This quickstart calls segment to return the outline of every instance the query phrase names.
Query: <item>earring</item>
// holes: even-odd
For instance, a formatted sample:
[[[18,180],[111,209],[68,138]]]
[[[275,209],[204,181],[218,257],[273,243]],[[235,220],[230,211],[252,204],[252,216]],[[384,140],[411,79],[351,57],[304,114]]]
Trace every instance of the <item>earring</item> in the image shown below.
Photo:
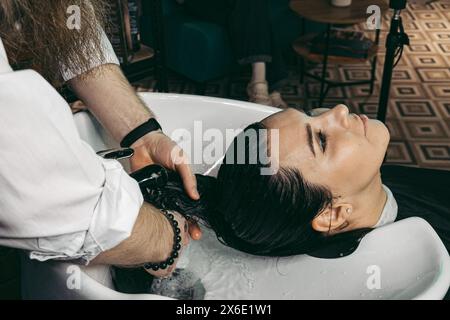
[[[349,208],[346,209],[347,214],[349,214],[353,211]]]

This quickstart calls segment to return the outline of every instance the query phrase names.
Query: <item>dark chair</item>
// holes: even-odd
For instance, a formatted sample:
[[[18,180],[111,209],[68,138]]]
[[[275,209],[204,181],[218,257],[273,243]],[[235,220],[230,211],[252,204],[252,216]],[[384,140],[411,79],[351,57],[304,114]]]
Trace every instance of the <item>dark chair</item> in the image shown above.
[[[162,11],[160,30],[164,35],[164,55],[166,67],[194,82],[198,85],[198,93],[203,93],[205,84],[209,81],[230,75],[233,71],[239,70],[230,45],[229,36],[226,30],[218,25],[198,20],[186,14],[181,5],[177,4],[175,0],[152,0],[143,2],[142,35],[142,40],[144,44],[154,47],[152,32],[152,1],[161,1]],[[301,34],[301,20],[289,7],[289,0],[271,0],[271,15],[275,31],[275,35],[278,39],[285,52],[292,52],[291,43]],[[307,28],[317,28],[319,25],[307,22]]]

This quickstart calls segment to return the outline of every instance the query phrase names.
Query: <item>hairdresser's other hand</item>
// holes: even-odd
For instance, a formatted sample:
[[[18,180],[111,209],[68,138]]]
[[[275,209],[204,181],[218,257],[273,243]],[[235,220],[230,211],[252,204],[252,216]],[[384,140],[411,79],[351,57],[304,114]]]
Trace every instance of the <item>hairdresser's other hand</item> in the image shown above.
[[[198,200],[200,197],[197,188],[196,178],[191,169],[188,158],[182,149],[172,140],[161,132],[153,132],[148,134],[136,142],[132,147],[135,151],[135,155],[131,160],[131,168],[133,172],[152,164],[157,164],[174,171],[178,172],[182,180],[186,193],[194,200]]]
[[[193,220],[189,220],[189,234],[192,240],[197,241],[201,239],[202,237],[202,231],[200,227],[197,222]]]

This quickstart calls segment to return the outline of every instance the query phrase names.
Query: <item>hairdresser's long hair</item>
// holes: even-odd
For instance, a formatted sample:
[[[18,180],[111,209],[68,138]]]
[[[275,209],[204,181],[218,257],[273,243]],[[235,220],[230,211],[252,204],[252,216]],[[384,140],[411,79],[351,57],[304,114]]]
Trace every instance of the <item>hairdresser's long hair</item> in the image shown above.
[[[104,25],[104,19],[107,8],[106,1],[102,0],[87,1],[83,0],[0,0],[0,36],[4,43],[11,63],[23,67],[35,69],[49,81],[56,86],[62,84],[61,70],[62,66],[75,73],[79,70],[89,70],[95,58],[103,60],[104,56],[101,49],[101,29]],[[70,15],[67,11],[69,7],[76,5],[80,10],[81,28],[72,30],[66,25]]]
[[[312,220],[326,208],[332,204],[332,194],[327,188],[311,184],[306,181],[297,169],[281,168],[277,174],[269,176],[261,175],[261,168],[268,166],[260,163],[250,164],[249,155],[253,152],[261,153],[266,151],[257,147],[260,143],[253,143],[247,139],[245,144],[246,160],[245,164],[236,164],[238,136],[230,148],[219,172],[217,179],[203,176],[197,176],[199,192],[201,196],[201,201],[193,201],[185,194],[179,177],[175,173],[170,173],[169,182],[165,187],[152,191],[147,200],[160,208],[177,211],[186,216],[200,219],[212,228],[220,241],[229,246],[248,253],[256,255],[281,257],[307,253],[321,246],[325,236],[312,228]],[[259,123],[247,128],[243,134],[250,130],[259,130],[265,128]]]

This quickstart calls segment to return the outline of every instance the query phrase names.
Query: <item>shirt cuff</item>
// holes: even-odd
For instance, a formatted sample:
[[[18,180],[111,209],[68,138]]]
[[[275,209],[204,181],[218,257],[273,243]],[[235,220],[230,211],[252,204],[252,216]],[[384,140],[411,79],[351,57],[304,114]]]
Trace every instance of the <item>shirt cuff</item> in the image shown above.
[[[87,265],[101,253],[117,246],[126,239],[130,237],[139,213],[143,203],[143,197],[139,187],[138,183],[127,174],[119,162],[112,160],[103,160],[103,165],[105,169],[105,182],[102,194],[94,211],[89,230],[77,233],[55,237],[38,239],[38,244],[39,251],[34,251],[30,253],[30,258],[41,261],[56,260],[70,260]]]
[[[103,55],[104,59],[101,59],[100,55],[96,57],[91,57],[92,62],[88,70],[70,70],[63,66],[61,69],[61,74],[65,82],[69,81],[86,72],[102,65],[109,64],[121,65],[110,42],[106,34],[102,28],[101,33],[101,48]]]

